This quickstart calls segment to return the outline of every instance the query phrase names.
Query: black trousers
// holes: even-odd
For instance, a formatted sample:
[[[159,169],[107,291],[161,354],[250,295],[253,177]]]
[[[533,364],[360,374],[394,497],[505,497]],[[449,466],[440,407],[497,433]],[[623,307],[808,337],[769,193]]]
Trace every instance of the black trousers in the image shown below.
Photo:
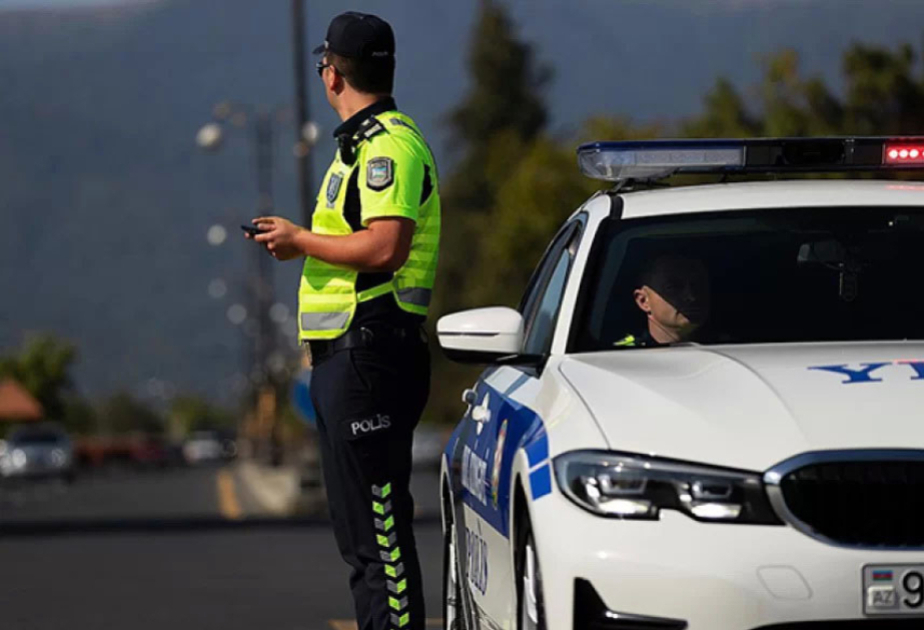
[[[315,362],[311,391],[317,415],[322,465],[335,535],[342,557],[352,568],[350,583],[359,630],[423,630],[426,625],[421,573],[412,526],[414,503],[410,490],[412,436],[429,395],[430,377],[428,345],[416,338],[378,347],[345,349]]]

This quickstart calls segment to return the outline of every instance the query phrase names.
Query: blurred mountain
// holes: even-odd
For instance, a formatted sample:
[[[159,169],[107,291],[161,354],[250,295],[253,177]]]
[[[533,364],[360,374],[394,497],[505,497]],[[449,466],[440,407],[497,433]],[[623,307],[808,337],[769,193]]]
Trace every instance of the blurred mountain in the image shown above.
[[[0,350],[16,345],[27,331],[53,331],[75,341],[82,352],[76,378],[82,391],[93,397],[124,388],[143,394],[151,377],[220,401],[230,394],[234,375],[243,369],[245,336],[225,316],[230,305],[242,298],[252,246],[239,238],[237,225],[251,216],[256,199],[249,140],[244,132],[230,133],[220,153],[203,154],[192,141],[216,102],[226,99],[266,106],[289,103],[292,93],[287,0],[163,0],[83,9],[0,10],[0,242]],[[807,72],[823,74],[836,87],[841,50],[853,40],[891,45],[920,39],[924,5],[918,0],[732,0],[705,2],[674,0],[508,0],[512,15],[557,74],[549,95],[554,129],[567,132],[591,113],[627,114],[639,119],[680,117],[697,111],[701,97],[719,74],[743,86],[758,76],[758,56],[786,46],[800,50]],[[465,90],[466,43],[476,1],[444,2],[357,0],[351,8],[381,12],[393,22],[399,42],[398,101],[428,132],[444,170],[452,165],[453,153],[442,132],[441,116]],[[277,205],[281,214],[298,218],[291,155],[294,129],[283,123],[277,137]],[[337,123],[310,74],[311,108],[325,132],[315,157],[317,177],[334,149],[328,135]],[[320,42],[330,16],[344,9],[340,1],[309,2],[309,43]],[[279,265],[276,284],[278,299],[294,311],[298,265]],[[206,243],[206,232],[214,222],[227,226],[229,240],[217,248]],[[210,298],[206,287],[215,279],[224,279],[231,290],[223,298]]]

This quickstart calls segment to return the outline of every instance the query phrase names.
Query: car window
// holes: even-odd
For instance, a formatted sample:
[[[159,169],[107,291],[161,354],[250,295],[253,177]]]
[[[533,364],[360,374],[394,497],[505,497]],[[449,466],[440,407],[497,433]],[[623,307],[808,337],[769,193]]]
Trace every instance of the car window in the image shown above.
[[[52,426],[39,426],[35,427],[29,427],[19,428],[10,433],[9,441],[13,443],[26,444],[51,444],[66,440],[66,435],[63,431]]]
[[[542,292],[555,265],[559,258],[562,248],[567,246],[575,249],[580,240],[580,233],[575,238],[575,231],[581,231],[586,223],[586,213],[581,212],[575,219],[561,228],[547,249],[532,275],[517,310],[522,314],[525,320],[529,321],[534,314],[537,301]]]
[[[690,332],[682,340],[704,344],[732,344],[924,339],[924,298],[907,272],[917,266],[924,243],[924,213],[918,208],[841,207],[837,208],[793,208],[623,220],[603,227],[598,233],[594,255],[588,264],[579,302],[587,305],[575,315],[570,352],[645,348],[646,344],[623,343],[631,337],[637,340],[649,332],[648,316],[636,302],[636,290],[656,294],[672,316]]]
[[[542,293],[545,284],[558,258],[563,247],[563,243],[570,233],[570,229],[563,229],[552,242],[540,261],[532,275],[520,303],[518,309],[526,321],[530,320],[534,314],[538,299]]]
[[[524,353],[538,355],[547,354],[550,348],[554,329],[572,262],[577,249],[581,225],[576,222],[563,231],[550,251],[542,274],[538,280],[533,300],[532,309],[526,323],[526,338],[524,346]]]
[[[546,353],[551,345],[552,329],[557,318],[558,308],[564,288],[571,259],[571,254],[566,250],[561,253],[543,295],[524,346],[524,353],[538,355]]]

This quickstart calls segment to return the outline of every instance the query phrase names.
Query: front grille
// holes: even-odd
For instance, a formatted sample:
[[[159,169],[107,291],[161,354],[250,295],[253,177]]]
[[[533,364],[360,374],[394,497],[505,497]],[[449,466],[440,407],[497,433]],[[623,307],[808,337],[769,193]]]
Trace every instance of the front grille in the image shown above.
[[[813,532],[839,544],[870,547],[909,548],[924,547],[924,461],[872,461],[842,461],[808,464],[786,474],[781,478],[780,486],[786,506],[794,517]]]

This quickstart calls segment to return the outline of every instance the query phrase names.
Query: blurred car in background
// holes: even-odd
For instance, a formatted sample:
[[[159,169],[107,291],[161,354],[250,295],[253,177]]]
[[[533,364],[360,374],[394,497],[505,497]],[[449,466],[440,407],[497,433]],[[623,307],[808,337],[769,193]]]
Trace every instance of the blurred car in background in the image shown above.
[[[229,430],[201,430],[192,432],[185,441],[182,448],[183,456],[186,463],[191,465],[231,460],[237,456],[237,447],[234,433]]]
[[[142,468],[162,468],[176,462],[175,447],[162,436],[149,434],[135,435],[128,443],[127,451],[130,461],[136,466]]]
[[[59,478],[70,483],[74,478],[74,455],[72,442],[65,430],[57,423],[43,423],[34,425],[26,425],[13,429],[8,439],[0,442],[0,478],[6,479]]]
[[[91,436],[75,439],[74,454],[78,466],[90,468],[99,468],[104,466],[131,467],[139,469],[160,469],[183,461],[181,445],[171,442],[161,435],[144,433],[116,436]]]

